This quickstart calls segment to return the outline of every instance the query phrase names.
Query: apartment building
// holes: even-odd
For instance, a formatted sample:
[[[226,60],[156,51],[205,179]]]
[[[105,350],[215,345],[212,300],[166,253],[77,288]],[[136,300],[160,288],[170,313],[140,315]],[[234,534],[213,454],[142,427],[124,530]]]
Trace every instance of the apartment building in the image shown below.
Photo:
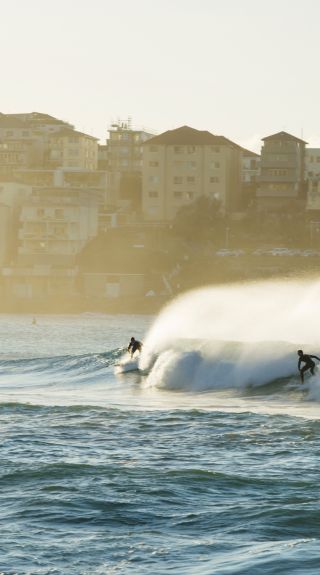
[[[320,215],[320,148],[306,148],[305,153],[305,177],[307,188],[307,200],[306,209],[309,216],[311,216],[317,212],[317,210]],[[318,215],[316,219],[320,219]]]
[[[32,187],[23,183],[7,181],[0,181],[0,258],[0,267],[12,259],[15,250],[17,239],[18,218],[21,204],[26,201],[31,195],[32,191]]]
[[[305,150],[306,142],[292,135],[283,131],[261,139],[264,142],[261,150],[261,172],[257,192],[256,201],[257,209],[261,211],[277,212],[296,211],[300,209],[304,206],[306,198],[305,179]]]
[[[238,209],[240,204],[240,194],[241,186],[240,175],[241,147],[222,136],[216,136],[207,131],[200,131],[187,126],[165,132],[148,140],[143,146],[143,214],[146,221],[169,221],[173,219],[180,208],[195,201],[200,195],[219,200],[222,210],[229,213]]]
[[[49,135],[64,128],[72,129],[73,126],[63,121],[48,115],[35,112],[31,113],[19,114],[6,114],[0,113],[0,178],[6,177],[10,178],[15,170],[24,167],[30,167],[43,166],[46,162],[48,151],[48,139]]]
[[[37,189],[28,200],[22,206],[19,219],[18,246],[15,260],[12,265],[4,267],[2,271],[5,295],[9,297],[26,298],[44,298],[57,295],[70,297],[77,294],[77,278],[78,274],[77,259],[78,255],[87,242],[96,236],[98,227],[98,204],[93,202],[92,196],[84,191],[66,190],[65,188]]]
[[[0,266],[3,266],[8,258],[10,251],[10,230],[11,226],[12,214],[10,207],[8,205],[0,203]],[[0,290],[1,288],[1,280],[0,282]]]
[[[118,208],[126,209],[133,212],[139,212],[141,208],[142,185],[143,143],[155,135],[144,129],[132,129],[130,120],[127,122],[118,122],[111,125],[105,147],[100,147],[100,160],[104,166],[106,161],[110,180],[110,189],[113,205]]]
[[[146,141],[154,136],[154,134],[143,129],[135,129],[131,127],[130,121],[126,122],[120,122],[112,124],[109,130],[109,136],[106,143],[107,153],[108,169],[115,172],[127,173],[130,172],[142,172],[143,153],[142,144]]]
[[[109,177],[108,172],[101,170],[86,170],[78,168],[58,168],[56,169],[42,169],[36,170],[28,169],[16,170],[15,175],[17,181],[25,182],[32,186],[34,190],[41,188],[52,187],[65,188],[67,193],[71,190],[78,190],[87,191],[88,197],[92,196],[94,203],[98,202],[98,227],[100,232],[116,225],[119,218],[115,212],[111,207]]]
[[[252,205],[256,197],[258,181],[260,174],[260,155],[244,148],[241,152],[241,185],[242,191],[241,195],[242,199],[242,204],[244,211],[247,207]]]
[[[98,166],[98,144],[96,138],[87,134],[71,129],[64,129],[50,134],[48,142],[48,166],[52,168],[72,167],[81,169],[96,170]]]

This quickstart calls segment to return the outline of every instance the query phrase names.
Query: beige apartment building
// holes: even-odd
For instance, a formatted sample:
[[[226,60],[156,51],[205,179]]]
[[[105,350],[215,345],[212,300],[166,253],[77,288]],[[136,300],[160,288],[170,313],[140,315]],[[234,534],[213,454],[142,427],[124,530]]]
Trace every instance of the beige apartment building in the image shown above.
[[[0,113],[0,177],[11,177],[14,170],[25,167],[29,167],[44,166],[47,160],[48,150],[48,141],[49,135],[54,133],[63,129],[73,129],[73,126],[63,121],[46,114],[31,112],[32,113],[10,114],[6,114]]]
[[[55,168],[69,167],[92,170],[96,170],[98,165],[98,142],[96,138],[87,134],[70,129],[64,129],[54,133],[49,136],[48,166]]]
[[[148,221],[169,221],[173,219],[180,208],[193,202],[199,197],[204,196],[218,200],[223,211],[228,213],[236,211],[240,205],[241,181],[241,147],[222,136],[216,136],[207,131],[200,131],[186,126],[177,129],[168,131],[150,139],[143,145],[143,196],[142,205],[144,219]]]

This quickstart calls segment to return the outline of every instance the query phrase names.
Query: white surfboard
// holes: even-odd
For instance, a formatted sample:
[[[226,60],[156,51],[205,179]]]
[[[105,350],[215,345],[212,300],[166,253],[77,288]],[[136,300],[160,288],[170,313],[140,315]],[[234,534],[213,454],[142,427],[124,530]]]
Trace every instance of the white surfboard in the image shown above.
[[[134,359],[126,361],[123,361],[115,365],[115,372],[118,373],[124,373],[134,371],[139,371],[139,364],[138,360]]]

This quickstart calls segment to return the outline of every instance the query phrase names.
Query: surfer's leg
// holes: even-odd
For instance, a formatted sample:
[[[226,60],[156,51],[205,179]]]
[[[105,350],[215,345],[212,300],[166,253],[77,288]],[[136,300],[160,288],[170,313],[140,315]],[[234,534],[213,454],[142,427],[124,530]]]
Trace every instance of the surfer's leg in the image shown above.
[[[303,384],[304,380],[304,372],[309,369],[309,368],[310,367],[305,365],[300,371],[301,381]]]

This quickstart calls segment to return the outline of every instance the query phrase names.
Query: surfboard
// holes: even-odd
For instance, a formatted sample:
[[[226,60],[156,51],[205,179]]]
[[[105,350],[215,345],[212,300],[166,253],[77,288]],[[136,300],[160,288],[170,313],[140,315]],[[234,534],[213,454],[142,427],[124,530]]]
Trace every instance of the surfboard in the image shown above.
[[[123,373],[135,371],[139,371],[139,367],[138,360],[128,360],[130,361],[126,361],[115,364],[115,369],[116,373]]]

